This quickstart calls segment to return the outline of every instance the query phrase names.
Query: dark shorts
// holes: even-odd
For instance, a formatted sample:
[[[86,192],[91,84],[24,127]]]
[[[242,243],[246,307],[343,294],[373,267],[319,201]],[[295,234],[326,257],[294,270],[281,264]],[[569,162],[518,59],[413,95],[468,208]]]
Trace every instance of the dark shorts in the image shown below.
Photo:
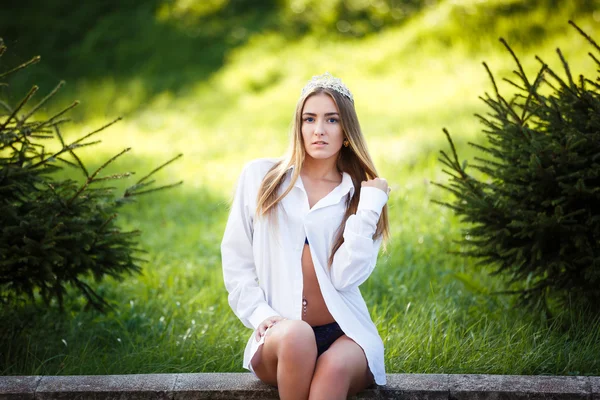
[[[327,350],[336,340],[344,334],[337,322],[334,322],[329,324],[317,326],[312,327],[314,332],[318,351],[317,357]]]

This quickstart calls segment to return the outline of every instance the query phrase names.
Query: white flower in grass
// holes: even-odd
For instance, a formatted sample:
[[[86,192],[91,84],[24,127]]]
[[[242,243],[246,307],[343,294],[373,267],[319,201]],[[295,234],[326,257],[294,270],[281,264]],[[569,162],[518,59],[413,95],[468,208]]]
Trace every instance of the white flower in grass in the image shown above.
[[[163,317],[162,315],[159,320],[160,323],[164,323],[165,319],[164,315]]]
[[[117,338],[117,340],[119,343],[123,343],[122,342],[121,338]]]
[[[66,346],[67,346],[67,341],[65,339],[61,339],[62,343]]]

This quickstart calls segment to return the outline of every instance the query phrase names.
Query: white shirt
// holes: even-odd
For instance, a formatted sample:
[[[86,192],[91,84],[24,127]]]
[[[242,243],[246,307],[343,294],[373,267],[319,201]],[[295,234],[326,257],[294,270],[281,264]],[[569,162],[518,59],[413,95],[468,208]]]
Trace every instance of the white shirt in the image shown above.
[[[389,196],[382,190],[372,187],[362,187],[357,212],[348,218],[344,232],[344,243],[336,252],[331,269],[327,265],[336,231],[340,225],[346,209],[346,198],[355,194],[350,174],[344,172],[341,184],[320,200],[310,210],[307,196],[300,175],[292,189],[281,202],[277,214],[277,227],[268,218],[256,217],[257,192],[264,177],[277,159],[259,159],[250,162],[244,167],[239,180],[221,246],[224,283],[229,294],[228,299],[231,308],[244,325],[254,330],[268,317],[276,315],[295,320],[301,320],[303,284],[301,257],[305,241],[307,237],[319,285],[327,308],[346,335],[357,343],[365,352],[369,367],[378,386],[386,383],[383,344],[358,288],[370,275],[375,266],[382,239],[373,240],[380,214]],[[245,348],[243,366],[252,371],[250,362],[257,349],[264,341],[265,335],[257,342],[253,331]],[[292,166],[280,188],[280,193],[290,185]]]

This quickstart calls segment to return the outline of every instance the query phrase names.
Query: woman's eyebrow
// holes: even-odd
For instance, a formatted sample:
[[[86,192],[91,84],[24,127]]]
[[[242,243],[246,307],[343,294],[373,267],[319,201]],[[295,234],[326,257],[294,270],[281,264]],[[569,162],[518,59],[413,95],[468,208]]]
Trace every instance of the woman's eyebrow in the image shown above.
[[[339,117],[339,113],[335,112],[324,113],[325,116],[338,115]],[[317,115],[316,113],[308,112],[304,112],[303,115],[315,116]]]

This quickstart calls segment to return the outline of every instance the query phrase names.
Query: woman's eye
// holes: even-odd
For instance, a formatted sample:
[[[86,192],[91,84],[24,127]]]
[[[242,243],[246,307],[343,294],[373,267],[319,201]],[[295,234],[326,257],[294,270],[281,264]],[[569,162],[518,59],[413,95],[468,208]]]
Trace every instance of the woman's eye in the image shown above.
[[[307,117],[303,120],[306,122],[313,122],[314,120],[315,119],[311,117]]]
[[[335,123],[339,121],[335,118],[329,118],[329,120],[327,120],[331,123]]]

